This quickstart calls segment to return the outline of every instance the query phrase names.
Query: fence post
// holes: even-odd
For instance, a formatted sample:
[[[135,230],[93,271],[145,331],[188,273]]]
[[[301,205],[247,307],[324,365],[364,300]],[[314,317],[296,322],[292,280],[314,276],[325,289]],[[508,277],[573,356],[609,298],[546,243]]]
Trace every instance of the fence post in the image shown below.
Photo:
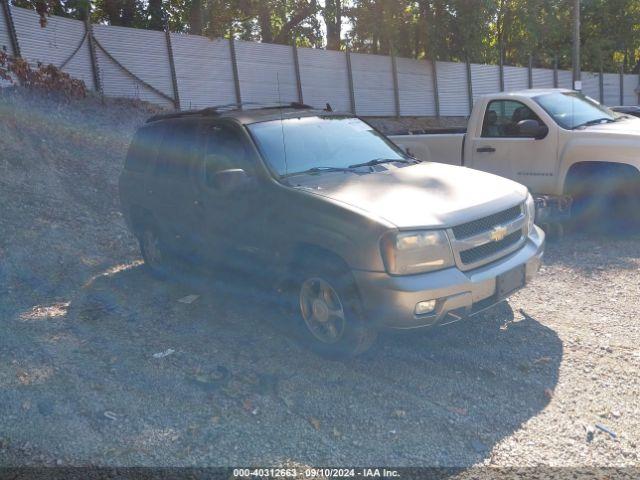
[[[472,78],[471,65],[467,55],[466,58],[466,69],[467,91],[468,101],[469,113],[471,114],[473,107],[473,91]]]
[[[230,32],[229,39],[230,58],[232,66],[232,70],[233,74],[235,91],[236,101],[240,110],[242,110],[242,101],[240,84],[235,45],[233,34],[234,33]]]
[[[172,81],[172,85],[174,94],[174,106],[176,110],[181,110],[180,102],[178,84],[175,65],[170,32],[167,24],[165,28],[165,33],[167,49]]]
[[[621,65],[619,69],[619,81],[620,85],[619,86],[620,90],[619,95],[620,93],[620,100],[619,105],[624,105],[624,67]]]
[[[502,48],[500,48],[499,55],[499,82],[500,92],[504,92],[505,90],[504,75],[504,64],[503,53]]]
[[[16,58],[20,58],[21,54],[14,22],[10,9],[9,0],[0,0],[8,31],[10,39],[12,51],[12,55]]]
[[[391,54],[390,58],[391,58],[392,73],[395,110],[396,117],[400,117],[401,112],[400,111],[400,106],[399,87],[397,66],[397,62],[394,49],[392,48]]]
[[[604,104],[604,78],[603,67],[602,62],[600,62],[599,81],[599,100],[601,104]]]
[[[355,116],[356,112],[356,106],[354,88],[351,59],[350,52],[348,46],[345,51],[346,64],[347,70],[348,81],[348,85],[350,97],[350,103],[351,111]]]
[[[556,54],[554,55],[554,59],[553,76],[554,88],[558,88],[559,83],[558,78],[558,55]]]
[[[97,59],[96,46],[95,48],[94,35],[92,25],[90,19],[90,14],[88,13],[85,19],[85,30],[87,37],[88,44],[92,71],[94,83],[95,88],[98,93],[103,93],[103,88],[100,76],[99,67]]]
[[[432,68],[432,75],[433,89],[436,117],[440,118],[440,107],[438,87],[437,70],[437,60],[431,60]]]
[[[533,59],[532,54],[529,54],[528,59],[528,88],[531,89],[533,88]]]
[[[297,92],[298,98],[298,102],[302,104],[304,103],[300,69],[296,38],[294,37],[292,47],[292,53],[294,65],[296,81]]]

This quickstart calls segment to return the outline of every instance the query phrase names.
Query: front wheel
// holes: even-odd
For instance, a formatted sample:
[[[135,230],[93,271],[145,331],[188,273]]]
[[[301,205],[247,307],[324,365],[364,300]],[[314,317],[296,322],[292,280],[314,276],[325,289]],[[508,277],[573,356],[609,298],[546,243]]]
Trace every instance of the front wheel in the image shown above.
[[[155,228],[148,226],[142,228],[138,238],[141,252],[145,265],[151,274],[157,278],[164,279],[169,275],[169,257],[166,246]]]
[[[297,311],[296,322],[302,332],[302,339],[311,349],[324,356],[339,358],[352,357],[367,351],[373,344],[377,336],[376,331],[364,323],[362,316],[362,309],[355,285],[350,273],[344,269],[325,266],[310,266],[301,270],[296,282],[297,300],[295,304]]]

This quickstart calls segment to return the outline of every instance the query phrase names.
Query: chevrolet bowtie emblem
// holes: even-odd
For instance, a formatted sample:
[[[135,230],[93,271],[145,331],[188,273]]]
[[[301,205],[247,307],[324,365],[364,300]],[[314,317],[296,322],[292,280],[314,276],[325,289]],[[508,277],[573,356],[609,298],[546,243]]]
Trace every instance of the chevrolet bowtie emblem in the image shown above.
[[[507,233],[507,227],[503,226],[497,226],[491,231],[490,236],[491,240],[497,242],[502,240],[506,237]]]

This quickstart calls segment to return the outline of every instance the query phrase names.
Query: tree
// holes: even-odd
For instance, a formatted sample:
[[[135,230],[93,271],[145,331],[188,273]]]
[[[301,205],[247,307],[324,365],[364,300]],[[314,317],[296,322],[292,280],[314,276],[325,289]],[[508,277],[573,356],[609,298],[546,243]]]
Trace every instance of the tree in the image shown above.
[[[202,0],[191,0],[189,7],[189,33],[196,35],[201,35],[203,30],[203,23]]]
[[[147,12],[148,20],[147,28],[154,30],[163,30],[165,22],[164,14],[162,6],[162,0],[148,0]]]
[[[140,21],[142,17],[141,12],[141,7],[136,0],[97,0],[94,5],[93,20],[98,22],[105,21],[111,25],[130,27],[139,27],[143,25]]]
[[[332,50],[340,50],[341,40],[343,9],[342,0],[325,0],[325,5],[322,9],[322,15],[325,23],[327,34],[326,48]]]

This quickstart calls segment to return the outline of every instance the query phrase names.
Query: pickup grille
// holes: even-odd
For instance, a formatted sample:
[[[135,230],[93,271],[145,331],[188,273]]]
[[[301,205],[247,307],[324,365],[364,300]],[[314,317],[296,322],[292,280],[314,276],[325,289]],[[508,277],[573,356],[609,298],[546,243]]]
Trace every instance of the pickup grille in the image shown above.
[[[522,205],[518,205],[511,208],[483,218],[453,227],[452,230],[456,239],[463,239],[471,237],[480,233],[491,231],[496,226],[512,221],[519,217],[522,213],[523,209]]]
[[[499,241],[495,242],[491,242],[460,252],[460,258],[463,264],[473,264],[486,258],[491,257],[500,252],[507,249],[520,241],[522,237],[522,230],[517,230]]]

